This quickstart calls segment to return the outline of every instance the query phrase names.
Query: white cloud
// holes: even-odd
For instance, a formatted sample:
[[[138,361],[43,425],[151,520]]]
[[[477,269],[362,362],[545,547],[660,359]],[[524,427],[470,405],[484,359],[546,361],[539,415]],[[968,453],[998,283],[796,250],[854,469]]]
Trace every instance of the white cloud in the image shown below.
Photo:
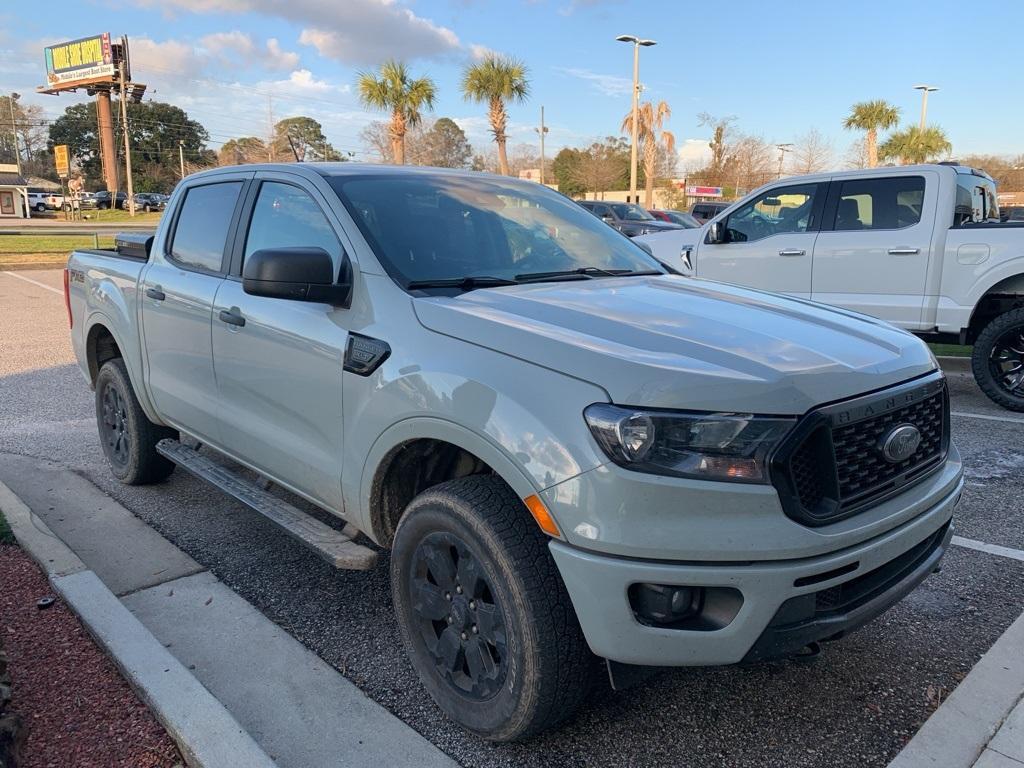
[[[632,80],[628,78],[612,75],[598,73],[582,68],[570,68],[556,67],[555,70],[569,76],[584,80],[599,92],[607,96],[616,97],[630,94],[632,87]]]
[[[469,47],[471,58],[477,61],[481,60],[490,55],[497,54],[494,50],[479,44],[471,44]]]
[[[711,151],[707,139],[687,139],[676,146],[681,168],[688,168],[701,166],[707,163],[711,157]]]
[[[133,73],[141,77],[142,73],[156,72],[169,74],[173,73],[183,77],[192,77],[201,71],[205,64],[193,45],[177,40],[158,42],[146,37],[133,37],[130,44]]]
[[[267,41],[267,55],[265,59],[269,68],[283,70],[293,70],[298,66],[300,59],[299,54],[295,52],[286,51],[281,48],[279,41],[275,38],[269,38]]]

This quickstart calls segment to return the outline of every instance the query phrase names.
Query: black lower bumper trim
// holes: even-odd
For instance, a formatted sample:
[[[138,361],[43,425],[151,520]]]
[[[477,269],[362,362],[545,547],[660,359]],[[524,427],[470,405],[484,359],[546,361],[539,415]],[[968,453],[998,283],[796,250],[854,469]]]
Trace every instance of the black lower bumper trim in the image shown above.
[[[905,597],[935,569],[948,548],[953,532],[951,522],[947,524],[900,556],[872,571],[828,589],[791,598],[782,604],[769,624],[742,661],[747,663],[791,656],[812,642],[837,639],[872,620]]]

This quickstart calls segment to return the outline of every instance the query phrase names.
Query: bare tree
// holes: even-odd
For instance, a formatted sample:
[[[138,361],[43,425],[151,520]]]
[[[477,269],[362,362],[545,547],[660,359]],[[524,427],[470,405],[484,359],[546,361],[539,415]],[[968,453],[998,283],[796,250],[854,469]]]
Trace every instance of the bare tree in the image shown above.
[[[720,118],[716,117],[707,112],[703,112],[698,115],[698,124],[703,127],[710,127],[712,131],[712,138],[709,144],[712,154],[711,162],[708,171],[714,176],[720,175],[724,169],[727,158],[731,148],[733,124],[737,119],[736,115]]]
[[[734,186],[736,196],[759,186],[774,177],[774,149],[762,137],[742,134],[734,139],[722,176],[714,181],[716,185]]]
[[[609,190],[619,188],[628,174],[629,162],[629,153],[628,144],[616,137],[609,137],[603,141],[597,141],[580,153],[578,164],[574,170],[575,181],[586,191],[601,194]]]
[[[367,154],[383,163],[394,163],[394,145],[391,125],[384,121],[371,121],[360,133],[361,141]],[[404,135],[406,161],[412,164],[429,164],[429,152],[425,146],[425,137],[433,126],[433,121],[419,121],[415,126],[408,126]]]
[[[812,129],[795,140],[791,155],[791,167],[796,174],[808,174],[823,171],[832,166],[834,155],[833,143],[825,137],[816,129]]]
[[[866,138],[863,137],[852,142],[848,149],[844,159],[845,164],[848,168],[855,169],[862,169],[870,167],[870,162]]]

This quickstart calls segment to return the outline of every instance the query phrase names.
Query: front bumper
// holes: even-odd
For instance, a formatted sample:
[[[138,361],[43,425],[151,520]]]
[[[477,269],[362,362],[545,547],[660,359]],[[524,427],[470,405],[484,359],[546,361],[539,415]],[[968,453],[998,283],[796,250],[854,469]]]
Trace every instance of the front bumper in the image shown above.
[[[962,479],[914,519],[875,538],[823,556],[781,561],[705,563],[645,561],[588,552],[554,540],[549,545],[593,653],[610,660],[635,665],[674,666],[718,665],[758,660],[796,651],[811,641],[834,638],[874,618],[906,595],[934,569],[952,537],[951,516],[962,490]],[[742,605],[725,627],[708,629],[678,629],[645,625],[638,621],[629,602],[628,589],[634,583],[733,588],[742,595]]]

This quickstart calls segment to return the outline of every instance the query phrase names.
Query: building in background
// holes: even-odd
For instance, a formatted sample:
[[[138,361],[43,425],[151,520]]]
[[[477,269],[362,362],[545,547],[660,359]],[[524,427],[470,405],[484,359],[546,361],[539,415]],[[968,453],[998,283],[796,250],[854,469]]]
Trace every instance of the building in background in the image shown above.
[[[0,164],[0,218],[28,218],[29,203],[28,196],[28,181],[18,173],[18,166],[14,164]]]

